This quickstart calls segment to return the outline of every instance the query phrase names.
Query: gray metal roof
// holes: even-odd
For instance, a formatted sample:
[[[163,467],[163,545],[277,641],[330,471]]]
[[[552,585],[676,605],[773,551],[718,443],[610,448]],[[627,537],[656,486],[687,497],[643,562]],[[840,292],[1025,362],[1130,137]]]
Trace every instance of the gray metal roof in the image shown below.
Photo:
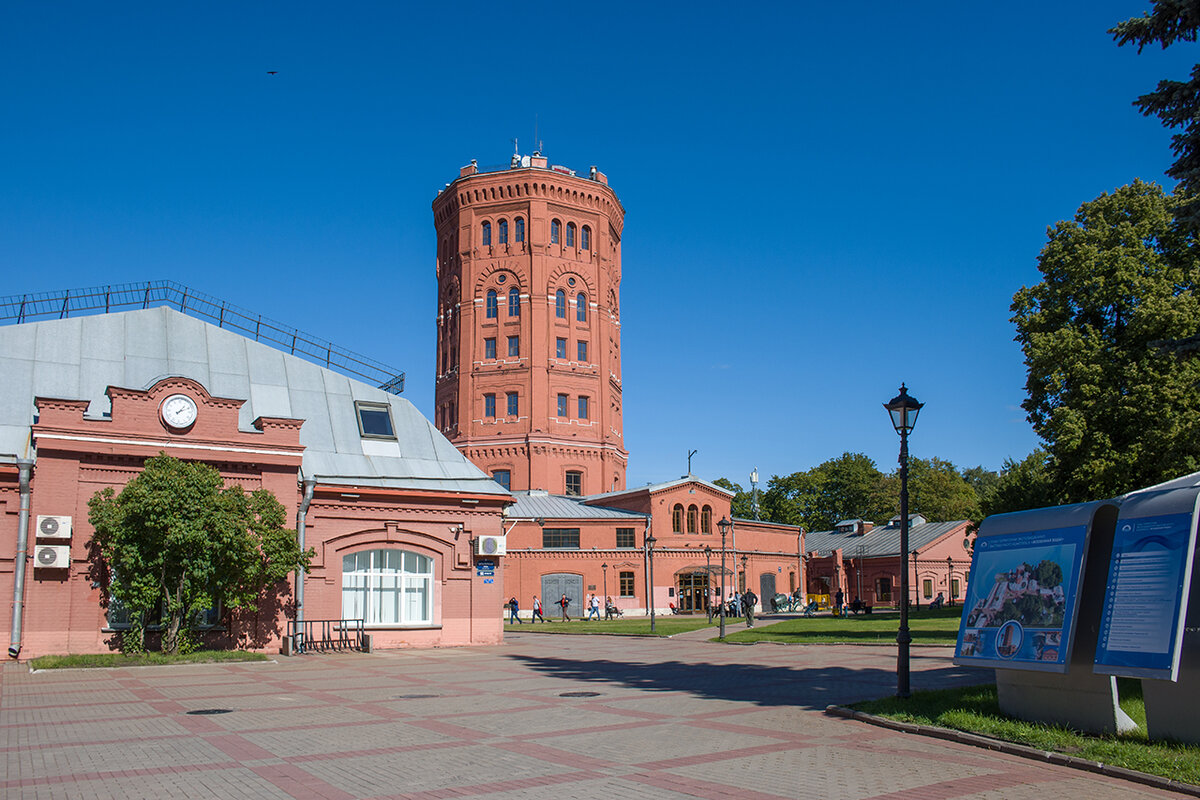
[[[682,485],[693,483],[702,485],[716,492],[724,494],[730,497],[734,496],[734,492],[690,475],[674,480],[640,486],[630,487],[624,490],[592,495],[584,498],[589,502],[616,497],[636,494],[644,492],[652,493]]]
[[[892,527],[876,527],[865,535],[828,531],[810,532],[805,535],[805,548],[807,552],[818,552],[820,557],[829,556],[834,549],[842,548],[844,557],[858,557],[857,547],[864,546],[863,557],[869,558],[900,555],[900,527]],[[919,550],[940,539],[952,531],[968,522],[964,520],[949,522],[911,524],[909,531],[909,550]]]
[[[506,516],[511,519],[535,519],[540,518],[550,520],[575,519],[611,519],[635,521],[645,519],[647,515],[623,509],[585,504],[590,498],[549,494],[541,490],[512,492],[516,503],[507,509]]]
[[[90,401],[88,415],[98,417],[112,411],[106,388],[146,389],[165,376],[184,376],[200,382],[213,396],[246,400],[239,414],[239,428],[249,431],[259,416],[304,419],[299,438],[305,449],[302,473],[323,483],[502,494],[506,491],[470,462],[405,399],[279,350],[165,307],[20,324],[0,329],[0,462],[34,455],[29,443],[36,396]],[[358,429],[354,400],[363,400],[390,405],[397,441],[363,440]]]

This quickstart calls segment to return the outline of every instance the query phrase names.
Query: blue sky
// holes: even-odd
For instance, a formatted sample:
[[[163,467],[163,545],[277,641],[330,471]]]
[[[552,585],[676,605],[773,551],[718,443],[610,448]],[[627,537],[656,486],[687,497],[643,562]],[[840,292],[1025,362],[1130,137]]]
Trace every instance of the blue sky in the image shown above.
[[[1038,444],[1021,410],[1025,372],[1009,318],[1012,293],[1037,279],[1036,260],[1048,225],[1073,215],[1079,204],[1136,178],[1161,181],[1170,162],[1169,133],[1130,104],[1163,77],[1183,78],[1197,58],[1196,44],[1144,52],[1116,48],[1105,29],[1150,7],[1147,1],[1068,3],[664,3],[660,4],[148,3],[7,2],[0,22],[0,295],[169,278],[406,370],[406,396],[428,415],[432,412],[435,294],[432,199],[472,157],[482,165],[507,163],[515,136],[528,154],[536,131],[553,163],[605,171],[625,207],[623,305],[625,416],[630,485],[682,476],[690,448],[700,477],[787,474],[851,450],[865,453],[892,470],[899,444],[882,407],[903,381],[926,406],[911,442],[912,454],[995,468]]]

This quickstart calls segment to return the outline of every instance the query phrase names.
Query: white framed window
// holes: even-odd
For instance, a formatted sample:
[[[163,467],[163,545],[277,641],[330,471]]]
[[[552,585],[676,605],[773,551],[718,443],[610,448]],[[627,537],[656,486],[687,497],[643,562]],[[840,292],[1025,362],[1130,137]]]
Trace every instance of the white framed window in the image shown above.
[[[343,557],[343,582],[342,617],[346,619],[363,619],[366,626],[432,625],[433,558],[418,553],[396,549],[379,549],[356,552]]]

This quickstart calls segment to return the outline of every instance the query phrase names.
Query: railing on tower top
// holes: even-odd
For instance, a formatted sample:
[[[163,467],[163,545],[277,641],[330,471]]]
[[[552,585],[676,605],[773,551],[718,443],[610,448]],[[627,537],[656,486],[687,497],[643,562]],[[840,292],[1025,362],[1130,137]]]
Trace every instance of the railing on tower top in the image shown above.
[[[41,320],[163,306],[169,306],[191,316],[237,332],[317,364],[371,383],[392,394],[402,394],[405,374],[367,357],[339,347],[327,341],[170,281],[150,281],[53,292],[0,297],[0,324],[16,324]]]

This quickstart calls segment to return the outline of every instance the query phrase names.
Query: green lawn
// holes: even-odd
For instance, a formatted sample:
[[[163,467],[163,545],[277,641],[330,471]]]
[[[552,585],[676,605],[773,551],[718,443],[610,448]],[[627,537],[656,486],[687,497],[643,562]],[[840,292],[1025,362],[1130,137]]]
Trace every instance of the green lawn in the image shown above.
[[[915,693],[907,700],[888,698],[854,704],[853,709],[906,722],[971,732],[1048,751],[1058,751],[1077,757],[1157,775],[1186,783],[1200,784],[1200,747],[1149,742],[1145,732],[1145,713],[1139,680],[1118,679],[1121,708],[1141,726],[1140,730],[1119,736],[1097,737],[1080,734],[1060,727],[1025,722],[1006,717],[999,709],[994,684]]]
[[[839,618],[824,614],[809,618],[797,618],[774,623],[771,616],[758,618],[754,629],[739,628],[737,632],[728,634],[726,640],[731,642],[832,643],[894,642],[900,621],[898,613],[891,612]],[[932,611],[926,609],[910,611],[909,620],[910,635],[915,644],[955,645],[957,638],[961,609],[956,607]]]
[[[30,661],[32,669],[99,668],[226,662],[265,661],[270,657],[262,653],[254,653],[242,651],[198,651],[184,655],[167,655],[157,652],[150,652],[138,655],[127,655],[119,653],[60,655],[48,655],[35,658]]]
[[[640,617],[607,621],[586,621],[579,619],[574,619],[570,622],[551,621],[547,623],[526,623],[515,625],[506,623],[504,627],[506,632],[535,631],[539,633],[574,634],[646,635],[669,636],[706,627],[710,624],[705,616],[690,617],[658,616],[655,623],[655,633],[651,634],[649,617]]]

